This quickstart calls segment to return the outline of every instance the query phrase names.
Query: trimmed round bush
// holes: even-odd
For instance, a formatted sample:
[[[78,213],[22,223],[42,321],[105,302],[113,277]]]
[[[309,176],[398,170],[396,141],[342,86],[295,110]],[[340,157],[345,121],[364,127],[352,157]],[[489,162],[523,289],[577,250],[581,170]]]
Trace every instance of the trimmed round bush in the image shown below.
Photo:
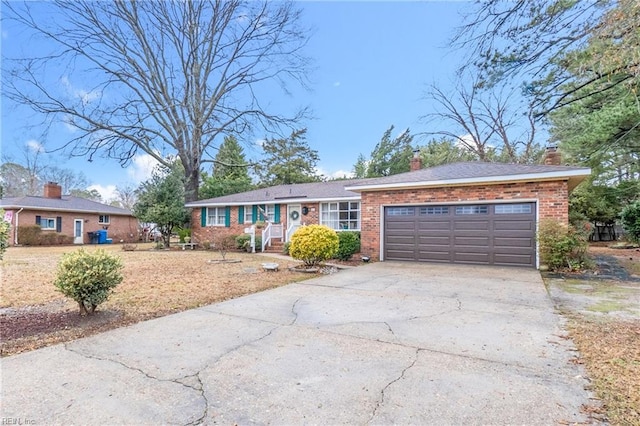
[[[343,231],[338,233],[339,241],[339,247],[336,253],[335,258],[345,261],[349,260],[354,254],[360,251],[360,235],[358,232],[348,231]]]
[[[323,225],[309,225],[298,228],[291,238],[291,243],[289,247],[289,254],[295,259],[302,260],[306,267],[315,267],[325,260],[333,258],[338,250],[339,246],[339,239],[337,233],[328,227]]]
[[[64,254],[57,268],[57,274],[54,284],[61,293],[77,302],[81,315],[93,314],[97,306],[106,301],[113,290],[123,279],[121,272],[123,266],[120,258],[109,254],[103,250],[97,250],[90,253],[82,249]]]

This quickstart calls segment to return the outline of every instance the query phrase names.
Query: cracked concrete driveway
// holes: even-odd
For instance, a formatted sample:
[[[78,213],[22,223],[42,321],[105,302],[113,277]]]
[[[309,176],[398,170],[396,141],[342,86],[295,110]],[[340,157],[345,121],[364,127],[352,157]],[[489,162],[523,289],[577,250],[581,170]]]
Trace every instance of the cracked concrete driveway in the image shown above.
[[[229,301],[141,323],[80,340],[2,359],[2,419],[19,419],[24,424],[304,424],[563,424],[588,421],[580,407],[590,401],[580,367],[569,362],[574,355],[537,270],[385,262],[372,264]]]

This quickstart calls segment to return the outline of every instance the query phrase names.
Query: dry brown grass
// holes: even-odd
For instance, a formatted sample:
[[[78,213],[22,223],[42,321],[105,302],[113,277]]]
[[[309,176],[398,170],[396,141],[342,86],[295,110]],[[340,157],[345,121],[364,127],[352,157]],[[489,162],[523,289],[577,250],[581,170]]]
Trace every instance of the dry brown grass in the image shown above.
[[[569,324],[569,330],[572,338],[580,352],[585,367],[592,381],[594,390],[602,401],[606,415],[612,425],[640,425],[640,321],[614,321],[608,320],[590,319],[583,316],[572,315]]]
[[[124,251],[119,245],[85,246],[86,250],[104,249],[121,257],[124,265],[124,280],[115,290],[107,302],[99,306],[95,317],[76,318],[77,305],[60,294],[53,285],[57,264],[65,252],[74,251],[78,247],[25,247],[9,248],[1,263],[2,269],[0,299],[2,334],[2,355],[8,355],[84,336],[146,319],[181,311],[310,278],[309,274],[290,272],[282,261],[280,272],[264,272],[260,264],[274,260],[262,256],[245,253],[227,253],[227,259],[238,259],[241,263],[217,263],[212,261],[221,259],[218,252],[198,250],[152,250],[153,244],[139,245],[135,251]]]

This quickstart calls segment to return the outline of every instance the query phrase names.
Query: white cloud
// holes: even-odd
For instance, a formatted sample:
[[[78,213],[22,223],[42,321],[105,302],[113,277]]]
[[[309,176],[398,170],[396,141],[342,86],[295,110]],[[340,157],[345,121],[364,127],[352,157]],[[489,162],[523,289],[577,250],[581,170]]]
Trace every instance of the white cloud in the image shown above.
[[[339,87],[341,84],[341,82],[339,81],[337,81],[333,83],[334,88],[335,87]]]
[[[78,129],[73,123],[73,119],[70,115],[66,115],[62,118],[62,122],[65,128],[71,133],[75,133]]]
[[[138,184],[149,179],[152,175],[153,169],[159,164],[157,160],[148,154],[139,154],[134,157],[131,165],[127,169],[127,173],[131,180]]]
[[[254,144],[258,147],[262,148],[267,141],[266,139],[258,139],[256,140],[255,140]]]
[[[99,184],[88,186],[88,190],[95,190],[99,192],[102,197],[102,201],[107,203],[116,198],[116,185],[111,185],[103,186]]]
[[[83,105],[87,105],[102,96],[102,92],[97,90],[89,91],[79,88],[75,87],[71,82],[67,76],[63,76],[60,80],[61,84],[66,88],[68,94],[73,97],[80,99]]]
[[[32,140],[28,140],[25,144],[28,148],[29,150],[33,152],[37,152],[41,153],[45,151],[43,145],[39,142],[37,140],[31,139]]]
[[[323,176],[329,179],[340,179],[345,177],[348,178],[352,178],[354,173],[350,171],[338,170],[334,172],[326,171],[322,168],[317,167],[315,170],[317,176]]]

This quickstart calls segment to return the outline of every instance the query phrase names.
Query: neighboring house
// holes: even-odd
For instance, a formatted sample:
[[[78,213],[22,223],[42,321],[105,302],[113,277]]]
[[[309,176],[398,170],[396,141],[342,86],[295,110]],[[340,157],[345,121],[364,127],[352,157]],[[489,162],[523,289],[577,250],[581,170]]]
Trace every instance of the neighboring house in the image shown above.
[[[116,241],[133,241],[138,239],[138,221],[129,210],[111,206],[85,199],[61,194],[62,190],[58,184],[51,182],[44,185],[44,196],[34,196],[12,197],[0,199],[0,208],[5,209],[5,220],[10,223],[10,245],[20,245],[17,229],[19,226],[36,225],[41,227],[43,233],[59,233],[72,238],[74,244],[85,244],[97,242],[98,236],[93,233],[97,231],[106,231],[105,239]]]
[[[211,240],[216,233],[240,234],[247,225],[263,219],[282,225],[282,237],[275,238],[287,241],[298,226],[308,224],[324,224],[335,230],[361,230],[361,253],[377,260],[398,260],[538,267],[536,236],[537,222],[546,219],[554,219],[568,224],[568,197],[571,190],[591,173],[590,169],[559,165],[558,153],[548,148],[545,165],[529,165],[475,162],[457,163],[422,169],[418,158],[413,158],[410,172],[379,178],[278,186],[189,203],[185,206],[194,208],[192,215],[192,234],[196,241]]]

